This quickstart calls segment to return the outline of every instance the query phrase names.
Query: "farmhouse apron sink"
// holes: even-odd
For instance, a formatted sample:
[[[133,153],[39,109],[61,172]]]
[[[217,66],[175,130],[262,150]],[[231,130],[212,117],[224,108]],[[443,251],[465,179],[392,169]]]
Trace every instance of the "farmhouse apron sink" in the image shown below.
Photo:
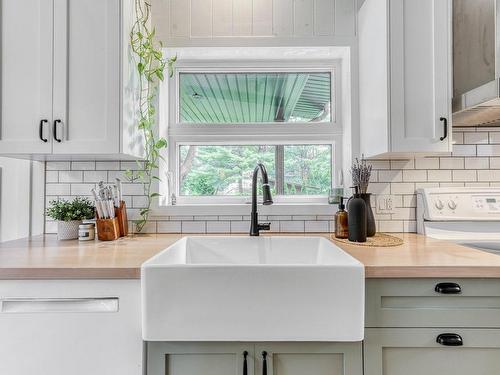
[[[236,236],[202,237],[192,236],[183,238],[143,264],[141,275],[142,280],[143,338],[148,341],[359,341],[363,339],[364,314],[364,266],[324,237],[250,237]]]

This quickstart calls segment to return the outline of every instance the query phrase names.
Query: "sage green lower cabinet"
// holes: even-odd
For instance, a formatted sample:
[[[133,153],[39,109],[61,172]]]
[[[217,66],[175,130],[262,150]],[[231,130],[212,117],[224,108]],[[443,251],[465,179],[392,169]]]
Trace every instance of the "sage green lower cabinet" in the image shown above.
[[[487,375],[500,374],[500,329],[452,329],[398,328],[392,329],[386,328],[378,329],[365,329],[364,354],[364,375]],[[436,342],[437,336],[444,333],[452,333],[460,335],[463,340],[463,346],[444,346]]]
[[[209,342],[197,343],[177,343],[147,342],[147,375],[252,375],[256,374],[279,375],[362,375],[362,343],[355,343],[236,343],[232,342],[226,343]],[[244,362],[244,352],[247,352],[246,373]],[[266,352],[266,364],[262,352]],[[265,364],[267,372],[263,372]]]
[[[247,367],[248,375],[253,374],[254,356],[253,350],[254,344],[236,343],[231,342],[227,343],[209,342],[195,343],[147,342],[147,375],[242,375],[243,371],[244,357],[243,353],[247,351]]]
[[[362,347],[361,343],[262,343],[255,345],[255,354],[256,358],[255,367],[255,374],[260,375],[265,374],[263,366],[263,352],[267,352],[267,375],[362,375]]]

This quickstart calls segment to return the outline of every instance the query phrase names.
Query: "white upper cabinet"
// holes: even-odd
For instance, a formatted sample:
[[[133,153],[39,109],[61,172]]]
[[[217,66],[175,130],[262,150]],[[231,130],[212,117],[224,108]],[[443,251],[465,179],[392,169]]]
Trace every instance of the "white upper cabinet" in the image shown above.
[[[360,134],[361,152],[367,157],[407,157],[451,153],[451,65],[451,0],[366,0],[359,12],[359,62]]]
[[[1,21],[2,27],[2,86],[1,97],[2,115],[0,139],[0,154],[16,157],[43,159],[58,159],[68,157],[96,157],[122,159],[141,156],[142,146],[141,137],[135,127],[133,100],[134,92],[131,71],[131,54],[127,51],[131,16],[131,0],[31,0],[27,1],[3,0],[2,5]]]
[[[120,97],[120,15],[120,0],[55,0],[54,45],[54,121],[60,120],[56,125],[56,136],[53,151],[59,154],[119,153]]]
[[[51,140],[50,129],[52,125],[52,65],[53,43],[52,35],[53,5],[53,0],[2,0],[1,5],[1,76],[0,109],[1,113],[0,126],[0,153],[16,153],[22,150],[29,150],[36,153],[47,154],[51,152]]]

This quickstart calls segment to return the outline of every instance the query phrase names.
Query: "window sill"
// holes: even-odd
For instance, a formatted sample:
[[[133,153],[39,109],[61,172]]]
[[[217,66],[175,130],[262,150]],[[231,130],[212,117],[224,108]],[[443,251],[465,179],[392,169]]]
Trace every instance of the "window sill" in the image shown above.
[[[208,216],[250,215],[251,209],[251,204],[227,204],[223,205],[199,204],[195,205],[184,204],[186,205],[164,206],[154,209],[151,213],[151,219],[156,220],[160,220],[172,216],[199,216],[204,215]],[[321,203],[299,203],[295,204],[285,203],[266,206],[259,204],[258,209],[259,214],[264,215],[324,215],[333,216],[338,206]]]

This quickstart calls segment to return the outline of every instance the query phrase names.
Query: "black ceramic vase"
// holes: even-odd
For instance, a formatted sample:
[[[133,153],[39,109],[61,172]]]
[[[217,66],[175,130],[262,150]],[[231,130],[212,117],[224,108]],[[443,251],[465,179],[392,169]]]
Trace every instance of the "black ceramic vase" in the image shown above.
[[[358,195],[365,201],[366,205],[367,230],[367,237],[371,237],[375,235],[376,231],[376,226],[374,216],[372,209],[370,199],[371,201],[371,193],[366,193]]]
[[[367,208],[364,199],[360,197],[360,194],[353,194],[353,196],[349,199],[348,204],[348,237],[349,241],[354,242],[366,242],[367,234],[367,218],[366,220]]]

